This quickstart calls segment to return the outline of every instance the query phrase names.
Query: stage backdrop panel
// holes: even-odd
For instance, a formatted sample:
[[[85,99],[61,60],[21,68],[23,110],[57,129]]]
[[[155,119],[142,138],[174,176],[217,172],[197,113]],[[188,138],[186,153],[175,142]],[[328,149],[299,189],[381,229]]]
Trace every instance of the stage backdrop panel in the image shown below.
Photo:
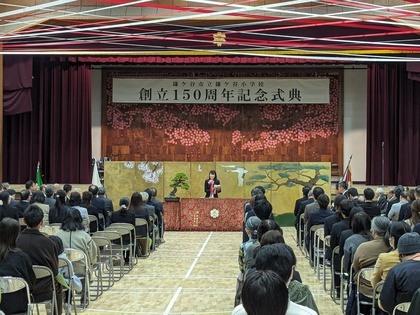
[[[204,182],[208,177],[209,170],[216,170],[223,190],[219,195],[220,199],[227,198],[244,198],[249,199],[251,190],[256,186],[263,186],[266,190],[266,196],[273,206],[273,211],[276,216],[286,218],[289,223],[293,213],[295,200],[301,197],[303,186],[308,185],[312,187],[319,186],[323,188],[326,194],[330,197],[331,175],[331,164],[323,162],[289,162],[274,162],[270,163],[252,162],[148,162],[142,161],[118,162],[110,161],[105,163],[105,184],[108,196],[114,201],[114,208],[118,209],[118,200],[124,196],[130,197],[134,191],[142,191],[147,188],[154,187],[158,188],[158,199],[163,200],[172,190],[169,186],[174,175],[178,172],[184,172],[188,176],[189,190],[178,189],[177,196],[184,198],[204,198]],[[177,222],[167,223],[171,226],[179,226],[180,218],[176,217]],[[176,207],[171,204],[171,208]]]
[[[113,161],[161,161],[194,162],[199,164],[218,161],[239,162],[328,162],[337,164],[342,168],[343,154],[343,133],[342,114],[343,78],[341,70],[333,69],[237,69],[197,68],[191,69],[170,67],[157,69],[103,70],[104,87],[103,112],[107,114],[103,121],[102,156],[108,157]],[[113,99],[114,87],[113,80],[151,80],[166,79],[172,82],[188,82],[194,84],[194,89],[202,83],[215,79],[225,82],[239,83],[243,81],[268,82],[280,80],[309,82],[320,80],[327,83],[327,98],[321,103],[315,104],[311,101],[296,103],[288,97],[279,104],[270,103],[270,98],[265,102],[251,103],[244,100],[240,102],[224,100],[211,104],[198,100],[194,102],[172,102],[159,87],[158,101],[154,98],[149,101]],[[240,189],[234,188],[230,193],[241,197]],[[181,88],[182,92],[191,87],[176,86],[170,90]],[[195,182],[190,194],[198,194]],[[290,96],[288,91],[284,96]]]

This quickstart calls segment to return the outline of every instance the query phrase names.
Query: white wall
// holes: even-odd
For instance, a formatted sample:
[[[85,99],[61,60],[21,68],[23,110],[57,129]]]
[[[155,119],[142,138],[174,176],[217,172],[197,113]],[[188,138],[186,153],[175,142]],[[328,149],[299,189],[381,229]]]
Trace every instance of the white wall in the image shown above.
[[[367,69],[365,68],[344,69],[344,141],[343,172],[351,155],[354,155],[351,162],[352,180],[355,181],[366,181],[366,128],[367,122],[366,118],[367,96]]]
[[[360,67],[358,68],[344,69],[344,155],[342,163],[344,169],[351,155],[353,155],[351,165],[353,181],[365,181],[366,175],[366,120],[367,80],[367,71],[366,67]],[[101,158],[101,99],[102,93],[101,88],[102,86],[101,81],[102,69],[96,68],[92,70],[92,157]]]
[[[101,111],[102,103],[101,105],[102,88],[101,79],[102,73],[102,69],[91,69],[92,79],[92,157],[99,159],[101,158],[101,122],[102,118]]]

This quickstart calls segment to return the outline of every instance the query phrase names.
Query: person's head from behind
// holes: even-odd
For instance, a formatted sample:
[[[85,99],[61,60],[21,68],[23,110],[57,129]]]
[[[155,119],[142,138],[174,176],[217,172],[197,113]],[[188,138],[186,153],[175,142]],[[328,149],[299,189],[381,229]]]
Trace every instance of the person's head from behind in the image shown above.
[[[157,194],[157,188],[153,187],[151,188],[150,189],[152,197],[152,198],[156,198]]]
[[[41,208],[34,204],[31,205],[25,209],[23,216],[26,224],[29,228],[38,228],[42,225],[44,216],[43,210]]]
[[[69,204],[71,207],[80,206],[82,202],[82,199],[80,193],[76,191],[74,191],[70,194],[69,203]]]
[[[293,251],[288,245],[280,243],[276,243],[278,244],[267,245],[260,248],[256,256],[255,261],[255,266],[256,270],[269,270],[273,271],[280,276],[281,279],[288,285],[292,277],[293,273],[296,259],[292,256]]]
[[[142,202],[142,195],[138,192],[136,192],[132,194],[130,202],[130,209],[135,209],[141,206]]]
[[[420,223],[420,199],[416,199],[411,203],[411,207],[412,215],[411,220],[414,225],[418,223]]]
[[[251,197],[255,196],[259,194],[260,194],[264,195],[263,191],[259,188],[255,187],[251,190]]]
[[[312,188],[308,186],[304,186],[302,189],[302,191],[303,195],[307,197],[309,192],[311,189]]]
[[[257,237],[258,241],[261,241],[262,238],[265,233],[271,230],[275,230],[280,231],[283,236],[283,232],[279,225],[273,220],[268,219],[266,220],[262,220],[258,228],[257,233]]]
[[[35,204],[36,203],[44,204],[45,202],[45,196],[43,192],[41,191],[36,191],[33,193],[32,200]]]
[[[72,190],[72,185],[70,184],[64,184],[63,186],[63,190],[65,191],[67,195],[71,195],[70,194]]]
[[[358,197],[359,195],[357,189],[353,187],[352,187],[347,190],[348,196],[349,199],[353,199]]]
[[[389,240],[390,245],[393,249],[397,249],[399,240],[403,234],[404,235],[406,233],[411,232],[411,227],[406,223],[402,221],[395,221],[390,224],[386,236]]]
[[[57,203],[58,200],[60,203],[60,205],[64,205],[66,202],[66,197],[67,195],[65,191],[61,189],[59,189],[56,193],[55,198]]]
[[[401,185],[397,185],[399,186],[396,186],[394,190],[394,194],[395,198],[399,199],[401,195],[401,194],[404,190],[404,189]]]
[[[261,193],[261,192],[259,189],[260,193],[257,194],[251,197],[250,202],[250,206],[253,210],[255,206],[255,204],[256,202],[260,200],[265,200],[267,199],[265,195]]]
[[[338,194],[340,195],[337,195],[334,199],[333,205],[334,211],[339,213],[340,211],[340,205],[341,201],[345,200],[346,199],[344,195]]]
[[[21,191],[20,194],[21,198],[19,199],[22,201],[29,201],[30,195],[30,191],[26,189],[25,189]]]
[[[148,202],[149,198],[149,194],[147,192],[143,191],[144,192],[140,192],[141,197],[142,199],[142,203],[144,203]]]
[[[98,194],[98,190],[99,192],[98,186],[94,185],[90,185],[88,191],[89,191],[94,195],[92,196],[97,196]]]
[[[253,209],[257,217],[261,219],[260,220],[268,220],[272,212],[272,207],[271,203],[267,200],[259,200],[257,201],[256,201],[254,206]]]
[[[321,210],[322,209],[327,209],[328,206],[330,201],[329,197],[325,194],[320,194],[317,199],[318,204]]]
[[[415,189],[410,189],[408,192],[408,198],[410,202],[411,200],[411,202],[415,200],[416,199],[415,194]]]
[[[420,236],[418,233],[412,232],[407,232],[401,236],[398,242],[398,250],[400,257],[401,260],[404,261],[409,260],[413,258],[413,255],[419,254],[420,252]]]
[[[0,192],[0,201],[2,201],[3,205],[8,205],[10,201],[10,196],[8,192],[7,191],[4,191]]]
[[[51,198],[53,196],[54,192],[54,188],[50,185],[48,185],[45,190],[45,193],[46,197]]]
[[[151,189],[147,188],[143,191],[146,192],[148,195],[147,203],[148,202],[152,199],[152,193]]]
[[[20,225],[18,221],[14,219],[6,217],[1,220],[0,225],[0,260],[7,258],[8,252],[15,250],[16,246],[16,240],[20,232]]]
[[[371,237],[370,231],[371,229],[371,220],[368,214],[366,214],[363,210],[362,212],[356,213],[352,219],[351,224],[353,234],[358,234],[362,235],[366,237]]]
[[[375,192],[375,196],[378,198],[384,195],[384,191],[383,188],[379,187],[378,187]]]
[[[351,211],[354,206],[354,202],[350,200],[349,200],[344,197],[345,199],[342,200],[339,205],[339,211],[342,217],[345,218],[349,217]]]
[[[365,200],[372,201],[375,195],[375,193],[372,188],[367,188],[364,190],[364,194]]]
[[[247,276],[244,282],[241,294],[243,306],[248,315],[285,315],[287,310],[289,297],[288,296],[288,290],[283,280],[275,272],[267,270],[269,271],[257,271],[252,273]]]
[[[258,234],[258,228],[261,222],[261,221],[258,217],[254,216],[252,216],[248,218],[245,225],[245,229],[248,236],[253,239],[256,239]]]
[[[82,193],[82,199],[84,204],[89,205],[91,203],[93,196],[91,192],[87,191],[86,191]]]
[[[215,170],[211,170],[209,173],[209,180],[215,180],[216,182],[217,178],[217,174]]]
[[[313,190],[313,194],[316,201],[318,197],[322,194],[324,194],[324,189],[321,187],[315,187]]]
[[[269,230],[271,231],[267,231],[262,237],[260,242],[260,246],[262,247],[266,245],[269,245],[279,243],[285,243],[285,241],[282,233],[278,230]]]
[[[98,195],[103,196],[105,196],[106,192],[106,188],[104,187],[98,187]]]
[[[387,232],[391,222],[387,217],[383,216],[377,216],[372,219],[371,224],[371,233],[374,239],[383,239],[386,245],[389,246],[388,237],[387,239],[386,234]]]
[[[119,202],[119,206],[122,208],[128,208],[128,207],[130,203],[130,201],[128,197],[122,197]]]
[[[58,254],[59,255],[63,253],[64,251],[64,246],[62,241],[60,237],[54,235],[50,235],[49,238],[49,239],[53,241],[57,250]]]
[[[69,208],[67,211],[62,223],[61,229],[68,232],[73,231],[81,230],[85,230],[85,228],[83,224],[83,219],[80,212],[77,208]]]

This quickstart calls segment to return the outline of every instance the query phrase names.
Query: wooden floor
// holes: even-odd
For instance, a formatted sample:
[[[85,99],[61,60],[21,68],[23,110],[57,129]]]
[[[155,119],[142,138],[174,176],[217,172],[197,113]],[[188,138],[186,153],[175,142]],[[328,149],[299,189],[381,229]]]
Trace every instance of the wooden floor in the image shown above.
[[[97,300],[91,302],[88,308],[83,314],[93,315],[106,314],[207,314],[231,314],[233,307],[237,274],[239,270],[237,261],[238,251],[242,236],[241,232],[165,232],[165,242],[149,258],[140,260],[131,272],[127,274]],[[317,280],[305,257],[296,245],[294,238],[295,232],[294,228],[284,228],[286,242],[293,248],[298,259],[297,269],[300,273],[304,283],[309,285],[316,299],[320,314],[337,315],[341,314],[340,307],[334,303],[324,291],[321,282]]]

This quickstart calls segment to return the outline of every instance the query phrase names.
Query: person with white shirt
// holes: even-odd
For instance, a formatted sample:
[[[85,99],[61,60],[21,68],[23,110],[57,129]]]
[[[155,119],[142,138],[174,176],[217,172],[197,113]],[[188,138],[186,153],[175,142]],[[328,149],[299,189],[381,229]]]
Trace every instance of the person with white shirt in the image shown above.
[[[273,244],[261,247],[256,256],[255,265],[257,271],[263,270],[265,271],[269,270],[273,271],[281,277],[288,287],[293,276],[294,268],[294,260],[292,255],[293,251],[287,244]],[[307,307],[294,303],[289,298],[286,315],[318,315],[315,311]],[[248,315],[242,304],[240,304],[233,310],[232,315]]]

